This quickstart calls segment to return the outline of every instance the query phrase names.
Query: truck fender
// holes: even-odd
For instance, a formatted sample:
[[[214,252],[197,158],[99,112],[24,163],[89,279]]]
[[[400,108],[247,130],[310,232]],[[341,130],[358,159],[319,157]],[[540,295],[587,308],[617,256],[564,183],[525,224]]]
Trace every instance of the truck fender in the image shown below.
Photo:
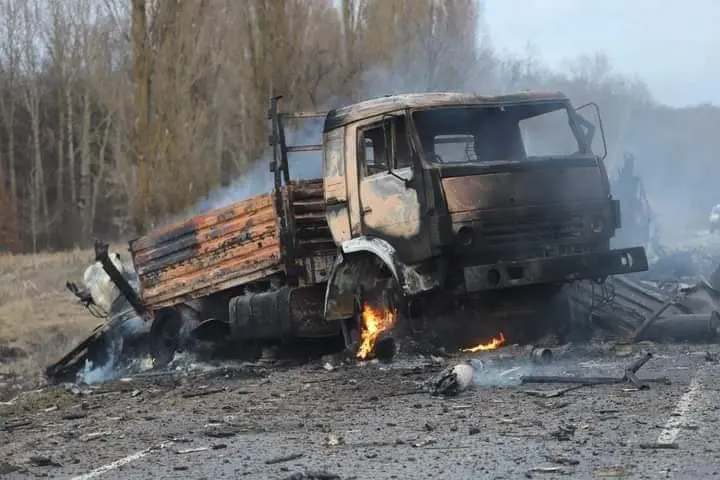
[[[347,301],[343,306],[335,305],[336,301],[357,287],[358,270],[371,269],[381,264],[390,272],[400,288],[404,296],[411,296],[431,289],[439,284],[438,279],[431,275],[421,274],[413,267],[404,263],[399,257],[394,247],[384,240],[376,237],[362,236],[345,241],[341,244],[339,253],[331,270],[326,287],[323,312],[325,320],[335,320],[345,315],[350,307]],[[337,314],[338,308],[341,313]]]

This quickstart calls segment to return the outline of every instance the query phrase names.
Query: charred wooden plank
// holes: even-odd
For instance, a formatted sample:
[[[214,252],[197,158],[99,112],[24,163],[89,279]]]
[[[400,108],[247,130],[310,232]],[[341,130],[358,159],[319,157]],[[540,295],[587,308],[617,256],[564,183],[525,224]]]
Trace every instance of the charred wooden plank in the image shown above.
[[[271,194],[265,194],[218,209],[151,233],[132,242],[131,249],[142,288],[143,300],[148,307],[153,308],[170,305],[240,285],[283,270],[277,211]]]

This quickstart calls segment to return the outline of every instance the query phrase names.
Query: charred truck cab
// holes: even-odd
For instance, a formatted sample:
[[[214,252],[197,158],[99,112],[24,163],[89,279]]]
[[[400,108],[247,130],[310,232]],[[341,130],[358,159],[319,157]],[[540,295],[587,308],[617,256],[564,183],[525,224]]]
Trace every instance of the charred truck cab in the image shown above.
[[[592,151],[595,129],[561,93],[523,93],[492,97],[452,93],[425,93],[384,97],[329,112],[324,127],[324,187],[328,225],[340,250],[326,291],[325,319],[331,321],[358,317],[358,302],[392,303],[408,317],[435,312],[440,304],[457,308],[457,299],[478,299],[487,306],[495,304],[495,312],[483,307],[478,313],[509,315],[509,304],[527,304],[552,298],[564,284],[581,279],[603,280],[606,276],[648,270],[644,247],[610,250],[610,240],[620,226],[620,203],[612,198],[603,159]],[[351,344],[360,326],[350,320],[345,334]],[[394,299],[372,298],[392,292]]]
[[[530,322],[506,332],[507,340],[523,341],[512,333],[528,331],[565,285],[581,279],[602,280],[610,275],[646,271],[647,259],[643,247],[610,250],[610,241],[620,224],[620,207],[612,197],[602,157],[594,153],[595,129],[561,93],[523,93],[491,97],[454,93],[423,93],[383,97],[321,113],[281,113],[274,98],[269,112],[274,190],[158,229],[130,242],[130,251],[139,286],[137,293],[107,259],[107,249],[99,248],[97,258],[140,317],[151,321],[152,351],[157,363],[168,362],[177,348],[190,348],[199,342],[220,342],[239,351],[251,344],[309,337],[343,336],[346,345],[364,359],[381,332],[396,332],[405,325],[415,332],[428,327],[441,335],[422,336],[427,339],[459,334],[464,343],[483,338],[483,330],[462,330],[455,325],[482,327],[497,318],[501,325],[523,319]],[[289,157],[299,152],[322,152],[322,178],[293,180]],[[324,121],[321,144],[288,145],[288,126],[310,119]],[[462,312],[457,322],[442,316],[448,312]]]

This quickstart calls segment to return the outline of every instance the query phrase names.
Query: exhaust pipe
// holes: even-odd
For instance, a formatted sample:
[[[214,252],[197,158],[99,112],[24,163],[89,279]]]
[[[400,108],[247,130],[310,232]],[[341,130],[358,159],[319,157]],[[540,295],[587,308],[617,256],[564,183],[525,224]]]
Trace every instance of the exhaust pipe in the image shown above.
[[[553,358],[553,353],[551,349],[543,347],[534,347],[530,353],[530,358],[533,363],[540,364],[547,364],[551,362]]]

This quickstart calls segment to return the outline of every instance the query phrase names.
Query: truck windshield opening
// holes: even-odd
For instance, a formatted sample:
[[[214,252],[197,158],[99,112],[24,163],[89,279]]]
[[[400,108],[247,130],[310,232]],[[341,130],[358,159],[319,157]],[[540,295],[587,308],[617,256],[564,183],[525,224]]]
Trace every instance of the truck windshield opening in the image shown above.
[[[568,107],[560,101],[502,106],[443,107],[416,111],[413,117],[426,159],[432,163],[440,164],[516,162],[530,161],[545,158],[566,157],[570,158],[588,153],[572,125],[573,119],[568,112]]]

